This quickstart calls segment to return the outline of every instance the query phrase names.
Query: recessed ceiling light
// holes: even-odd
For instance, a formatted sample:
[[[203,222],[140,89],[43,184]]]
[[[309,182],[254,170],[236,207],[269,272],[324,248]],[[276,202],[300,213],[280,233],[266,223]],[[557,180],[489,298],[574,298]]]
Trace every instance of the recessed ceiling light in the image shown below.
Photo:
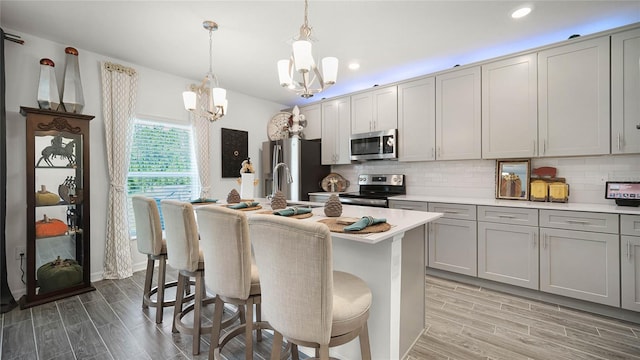
[[[531,7],[527,6],[522,7],[517,9],[511,14],[512,18],[516,19],[521,18],[527,15],[532,11]]]
[[[356,70],[360,68],[360,64],[358,63],[353,62],[348,65],[348,68],[352,70]]]

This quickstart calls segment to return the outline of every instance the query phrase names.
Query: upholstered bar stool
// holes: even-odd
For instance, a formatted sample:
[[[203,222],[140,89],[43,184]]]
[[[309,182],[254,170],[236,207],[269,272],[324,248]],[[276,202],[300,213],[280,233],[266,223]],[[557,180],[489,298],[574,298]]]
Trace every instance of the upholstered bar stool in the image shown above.
[[[164,217],[168,260],[169,264],[179,271],[172,331],[193,335],[193,346],[192,351],[195,356],[200,353],[200,336],[211,332],[212,327],[201,327],[201,311],[203,303],[211,303],[213,298],[207,299],[203,280],[204,274],[204,261],[199,246],[199,236],[193,206],[189,203],[172,200],[161,200],[161,206]],[[186,301],[184,294],[191,278],[195,278],[194,302],[183,309],[183,305]],[[193,311],[193,326],[187,326],[182,320],[183,316]]]
[[[371,291],[365,282],[352,274],[333,270],[331,234],[327,226],[321,223],[304,221],[277,216],[255,214],[248,219],[250,235],[260,276],[263,312],[266,318],[275,332],[271,359],[279,359],[283,337],[289,342],[301,346],[316,348],[316,355],[321,359],[329,359],[329,347],[341,345],[359,337],[362,359],[366,360],[371,359],[367,322],[372,299]]]
[[[164,296],[165,288],[177,285],[176,281],[165,283],[167,251],[165,241],[163,238],[160,218],[158,208],[154,199],[138,195],[132,197],[132,201],[135,220],[138,252],[147,255],[147,264],[143,294],[143,308],[156,307],[156,312],[155,323],[161,323],[163,318],[163,307],[175,306],[175,301],[165,301]],[[152,282],[156,259],[159,263],[157,285],[152,288]],[[156,295],[156,301],[152,300],[152,295]]]
[[[219,358],[221,351],[228,342],[237,335],[245,333],[245,356],[247,360],[253,359],[253,330],[257,330],[256,337],[257,342],[261,340],[261,329],[268,328],[268,324],[261,321],[261,307],[260,283],[257,268],[252,262],[251,245],[249,237],[247,218],[243,212],[218,206],[203,206],[196,209],[201,240],[201,248],[207,265],[205,269],[205,283],[207,288],[216,295],[216,301],[210,347],[209,359]],[[222,314],[225,302],[245,307],[245,322],[231,329],[220,339],[220,333]],[[255,305],[256,311],[256,322],[253,321],[253,309]]]

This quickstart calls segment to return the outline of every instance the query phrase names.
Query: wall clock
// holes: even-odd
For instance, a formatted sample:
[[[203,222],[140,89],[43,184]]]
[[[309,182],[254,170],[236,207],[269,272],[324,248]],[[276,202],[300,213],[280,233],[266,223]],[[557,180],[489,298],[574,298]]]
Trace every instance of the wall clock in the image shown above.
[[[272,141],[280,140],[289,137],[289,121],[292,115],[291,113],[287,112],[279,112],[270,119],[267,125],[267,132],[268,138]]]

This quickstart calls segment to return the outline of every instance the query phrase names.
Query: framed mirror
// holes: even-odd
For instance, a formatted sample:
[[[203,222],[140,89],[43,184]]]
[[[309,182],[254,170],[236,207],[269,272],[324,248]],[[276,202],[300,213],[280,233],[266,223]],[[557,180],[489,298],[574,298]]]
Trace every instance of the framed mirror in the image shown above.
[[[520,159],[518,160],[497,160],[496,173],[496,199],[529,200],[530,169],[530,159]]]

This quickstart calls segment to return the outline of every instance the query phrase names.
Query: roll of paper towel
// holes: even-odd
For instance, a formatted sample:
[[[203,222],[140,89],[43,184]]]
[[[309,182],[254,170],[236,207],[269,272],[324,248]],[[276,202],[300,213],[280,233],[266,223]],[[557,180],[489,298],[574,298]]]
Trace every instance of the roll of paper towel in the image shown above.
[[[254,187],[255,173],[241,173],[241,188],[240,193],[241,199],[253,199],[254,195]]]

